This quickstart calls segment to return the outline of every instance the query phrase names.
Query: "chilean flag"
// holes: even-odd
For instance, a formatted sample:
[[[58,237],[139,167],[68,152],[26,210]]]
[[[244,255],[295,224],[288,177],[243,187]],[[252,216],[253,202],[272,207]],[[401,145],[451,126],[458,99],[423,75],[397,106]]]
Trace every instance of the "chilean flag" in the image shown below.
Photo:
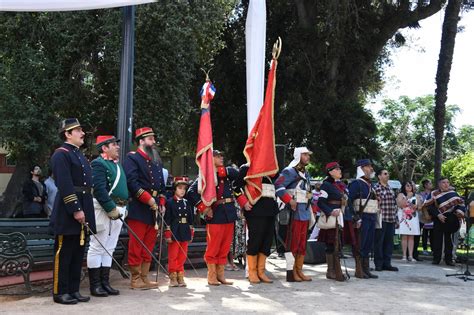
[[[260,198],[262,193],[262,180],[263,176],[272,176],[276,174],[278,170],[278,165],[275,147],[274,122],[274,93],[276,82],[276,73],[277,61],[275,57],[270,66],[264,103],[261,109],[258,117],[252,130],[249,135],[243,152],[249,165],[249,169],[245,178],[246,183],[245,190],[246,196],[252,205],[256,203]]]
[[[212,129],[210,111],[210,102],[214,97],[216,91],[211,81],[208,79],[201,89],[201,115],[196,156],[196,163],[199,169],[198,186],[198,190],[201,195],[201,200],[207,207],[211,206],[213,202],[217,200],[216,193],[217,180],[216,179],[216,173],[213,158],[213,144]]]

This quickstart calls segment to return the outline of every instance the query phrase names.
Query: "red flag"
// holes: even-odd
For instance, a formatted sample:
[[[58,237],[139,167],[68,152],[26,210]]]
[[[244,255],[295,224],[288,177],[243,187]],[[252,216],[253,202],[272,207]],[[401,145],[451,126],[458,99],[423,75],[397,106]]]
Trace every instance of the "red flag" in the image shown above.
[[[213,158],[213,144],[212,129],[210,111],[210,102],[213,98],[215,93],[215,89],[211,81],[206,81],[201,90],[201,115],[196,156],[196,163],[199,169],[198,186],[198,190],[201,195],[201,199],[204,204],[209,207],[213,202],[217,200],[216,193],[216,176]]]
[[[248,199],[251,204],[255,204],[260,199],[262,192],[262,176],[272,176],[276,174],[278,170],[278,165],[275,147],[274,124],[274,93],[276,82],[276,73],[277,61],[275,57],[272,61],[268,77],[265,99],[256,122],[248,138],[243,152],[250,166],[245,179],[246,181],[245,192]]]

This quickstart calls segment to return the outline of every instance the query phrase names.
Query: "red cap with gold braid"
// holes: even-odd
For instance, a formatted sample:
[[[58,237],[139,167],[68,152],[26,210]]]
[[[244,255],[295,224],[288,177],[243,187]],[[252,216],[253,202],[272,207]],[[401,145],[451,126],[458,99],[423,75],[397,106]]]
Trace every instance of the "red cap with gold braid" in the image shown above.
[[[155,136],[155,134],[152,128],[148,127],[144,127],[137,129],[135,134],[135,138],[138,142],[138,140],[144,138],[148,136]]]

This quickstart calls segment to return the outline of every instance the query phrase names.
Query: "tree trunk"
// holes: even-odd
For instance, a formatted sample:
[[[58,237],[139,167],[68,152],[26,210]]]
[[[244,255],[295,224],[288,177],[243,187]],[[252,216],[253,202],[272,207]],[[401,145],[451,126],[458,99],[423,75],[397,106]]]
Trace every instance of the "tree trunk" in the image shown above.
[[[17,164],[15,170],[10,179],[3,195],[3,199],[0,203],[0,216],[5,218],[12,217],[22,212],[22,205],[23,197],[22,188],[24,183],[28,177],[29,163],[24,160],[18,159]]]
[[[435,149],[434,176],[435,182],[436,184],[441,176],[442,155],[446,108],[447,92],[450,76],[450,72],[452,64],[454,48],[460,9],[462,0],[449,0],[445,12],[445,16],[443,25],[440,52],[436,77],[435,106],[434,114],[435,116],[434,126],[435,134]]]

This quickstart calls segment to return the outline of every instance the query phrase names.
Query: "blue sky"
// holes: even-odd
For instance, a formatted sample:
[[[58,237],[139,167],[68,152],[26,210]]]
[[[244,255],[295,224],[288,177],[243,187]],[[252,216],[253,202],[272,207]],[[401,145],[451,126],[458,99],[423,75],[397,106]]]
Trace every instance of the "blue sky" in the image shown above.
[[[422,96],[428,94],[434,94],[435,88],[435,78],[439,53],[444,9],[433,16],[420,22],[421,28],[417,29],[406,29],[401,31],[407,39],[407,45],[392,52],[392,64],[385,69],[385,87],[379,96],[368,107],[374,111],[380,110],[380,100],[387,98],[396,99],[403,94],[412,97]],[[448,89],[448,104],[456,104],[463,110],[456,118],[455,122],[458,127],[467,124],[474,124],[474,9],[463,13],[459,25],[464,27],[464,31],[457,34],[454,57]]]

